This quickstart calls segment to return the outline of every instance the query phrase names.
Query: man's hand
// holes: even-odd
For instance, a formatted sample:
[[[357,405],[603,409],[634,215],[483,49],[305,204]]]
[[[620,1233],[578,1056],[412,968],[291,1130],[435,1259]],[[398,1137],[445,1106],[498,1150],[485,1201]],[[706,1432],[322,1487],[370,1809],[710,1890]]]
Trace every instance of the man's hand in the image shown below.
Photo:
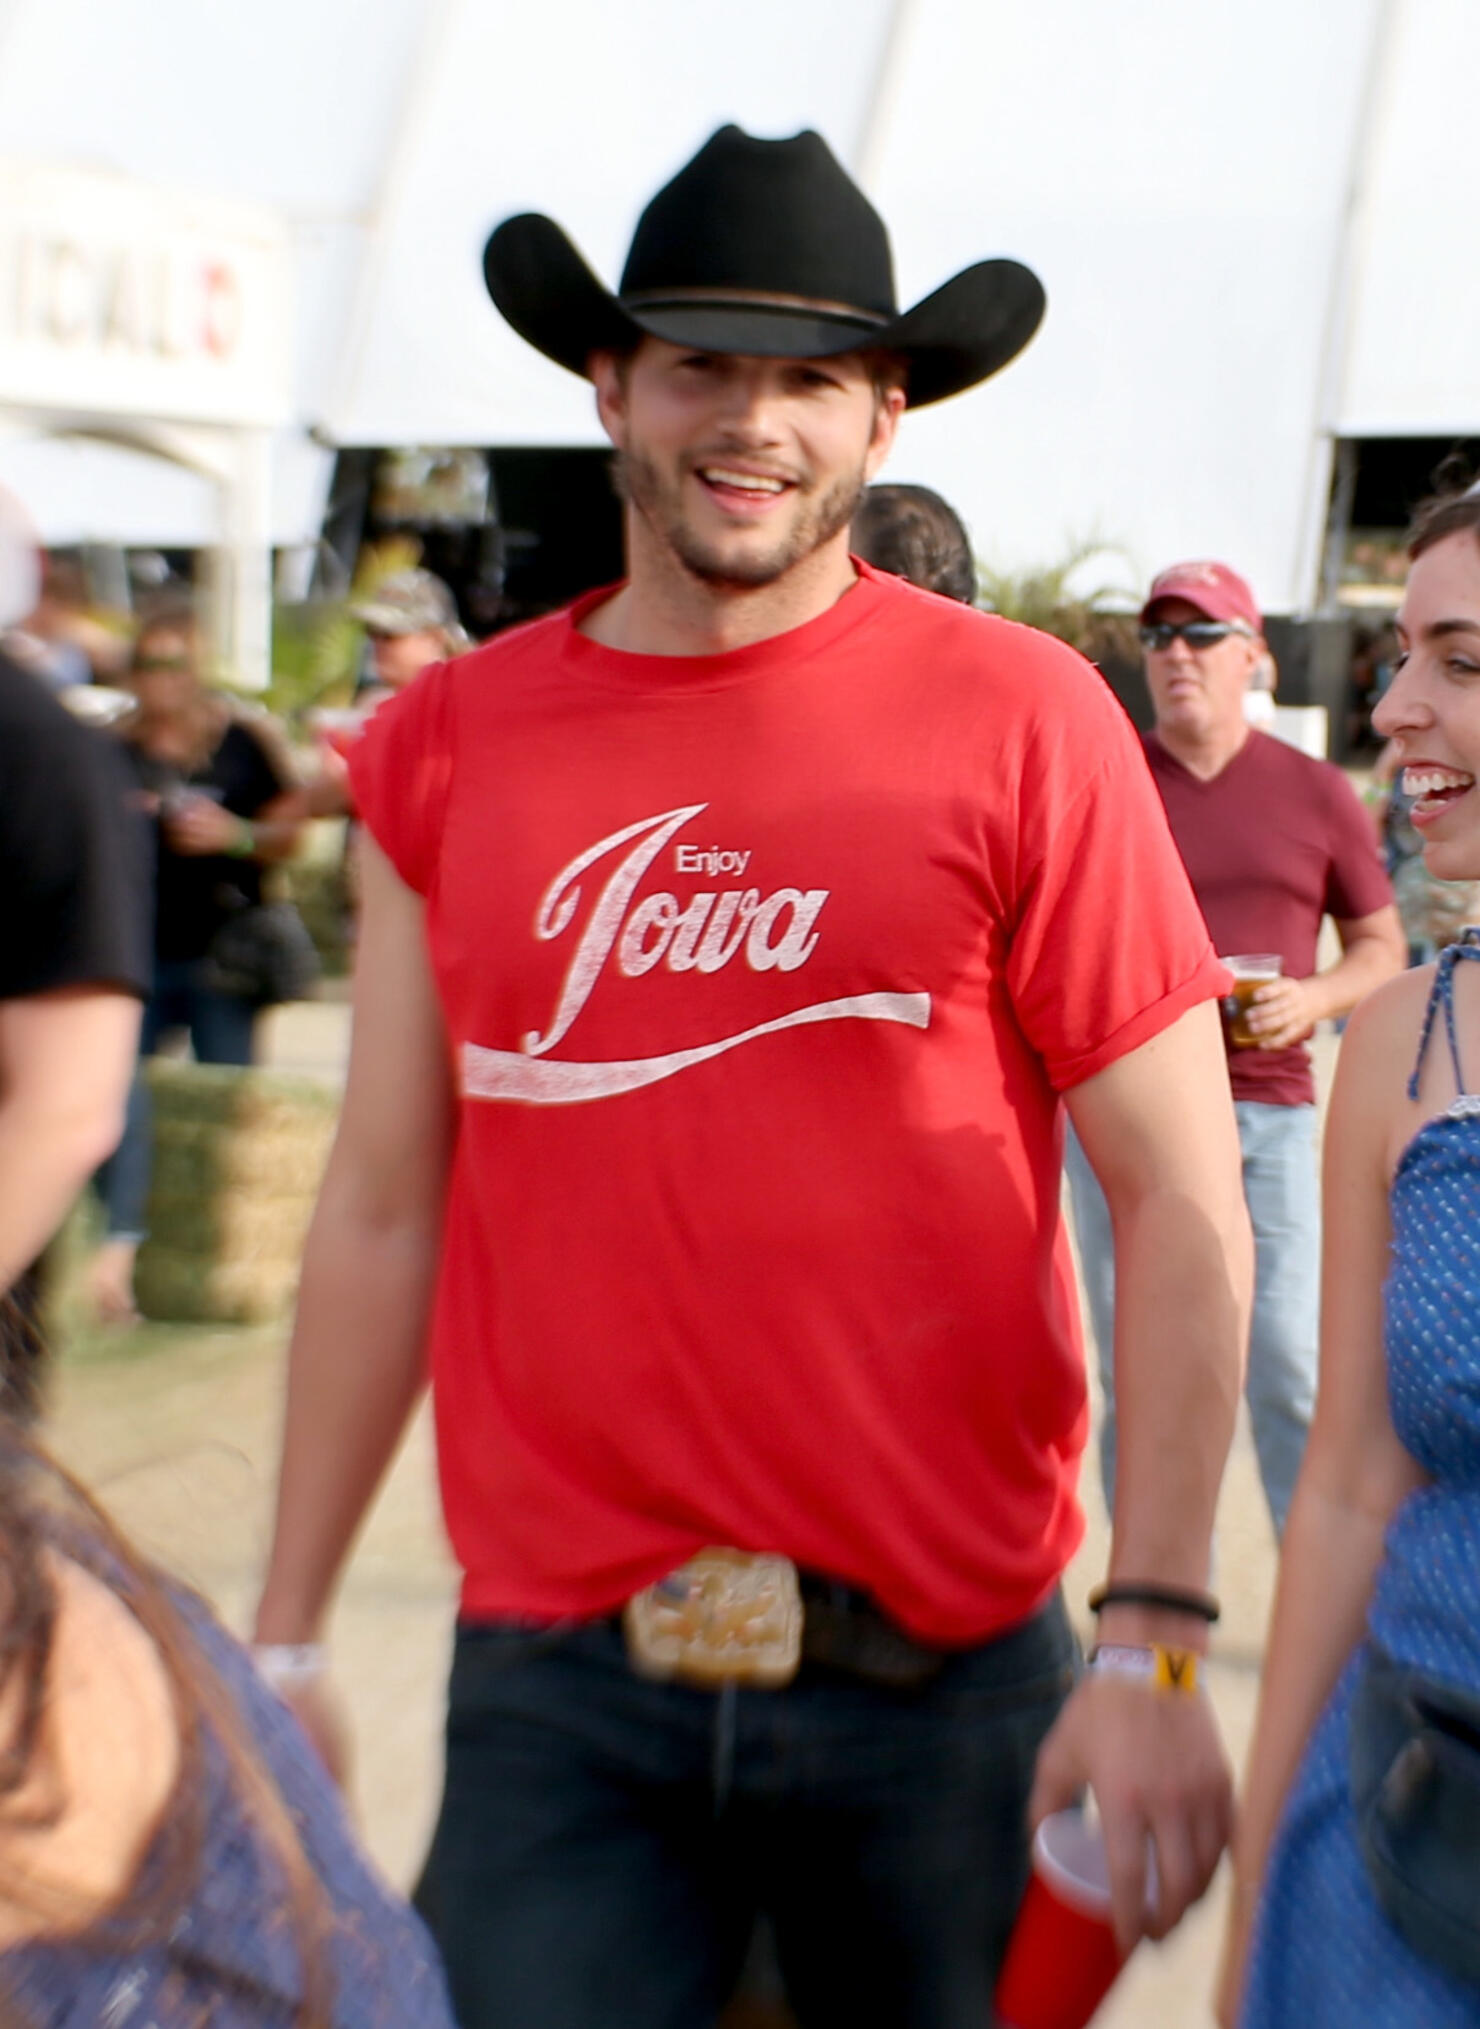
[[[166,815],[165,826],[170,845],[177,853],[188,856],[209,856],[227,852],[243,836],[243,820],[209,797],[191,793]]]
[[[351,1766],[350,1732],[343,1701],[326,1676],[322,1675],[296,1682],[273,1685],[276,1695],[294,1716],[337,1788],[347,1793]]]
[[[1249,1031],[1257,1036],[1259,1048],[1269,1050],[1288,1048],[1310,1036],[1317,1022],[1327,1013],[1325,987],[1318,976],[1304,979],[1282,977],[1256,988],[1244,1018]]]
[[[1073,1693],[1041,1748],[1029,1809],[1032,1824],[1077,1801],[1086,1783],[1094,1793],[1106,1846],[1115,1930],[1121,1949],[1128,1952],[1142,1935],[1164,1937],[1207,1887],[1231,1832],[1232,1778],[1206,1697],[1159,1690],[1131,1679],[1090,1671]],[[1147,1857],[1154,1849],[1159,1887],[1154,1907],[1146,1906]]]

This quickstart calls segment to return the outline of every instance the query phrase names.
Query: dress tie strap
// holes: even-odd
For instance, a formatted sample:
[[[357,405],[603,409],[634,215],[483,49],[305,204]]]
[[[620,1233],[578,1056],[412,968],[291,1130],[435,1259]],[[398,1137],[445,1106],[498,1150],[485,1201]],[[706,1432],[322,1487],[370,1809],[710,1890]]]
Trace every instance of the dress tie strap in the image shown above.
[[[1415,1063],[1407,1088],[1409,1098],[1417,1100],[1420,1075],[1429,1043],[1436,1013],[1442,1003],[1447,1038],[1458,1094],[1464,1097],[1467,1093],[1459,1052],[1453,998],[1453,982],[1456,965],[1465,958],[1480,960],[1480,926],[1470,925],[1462,930],[1458,939],[1439,954],[1434,982],[1427,1006]]]

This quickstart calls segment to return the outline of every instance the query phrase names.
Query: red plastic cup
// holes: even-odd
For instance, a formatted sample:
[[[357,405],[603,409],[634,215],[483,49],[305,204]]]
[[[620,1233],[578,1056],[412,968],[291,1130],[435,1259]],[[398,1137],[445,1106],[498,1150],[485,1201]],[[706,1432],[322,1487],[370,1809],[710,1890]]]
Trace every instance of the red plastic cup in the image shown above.
[[[1077,1808],[1053,1814],[1041,1823],[1033,1841],[1033,1871],[1009,1944],[995,1994],[995,2012],[1000,2029],[1083,2029],[1092,2019],[1124,1963],[1112,1926],[1108,1870],[1102,1836]]]

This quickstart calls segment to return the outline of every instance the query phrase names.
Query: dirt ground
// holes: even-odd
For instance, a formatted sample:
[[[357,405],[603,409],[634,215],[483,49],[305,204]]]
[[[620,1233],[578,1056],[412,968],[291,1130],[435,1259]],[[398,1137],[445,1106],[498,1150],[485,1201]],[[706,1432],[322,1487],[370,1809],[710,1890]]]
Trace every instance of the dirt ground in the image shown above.
[[[153,1326],[110,1337],[87,1331],[74,1319],[57,1376],[49,1433],[58,1453],[96,1489],[144,1548],[202,1589],[238,1629],[246,1624],[266,1547],[280,1411],[283,1328],[207,1329]],[[455,1593],[454,1572],[442,1537],[434,1494],[429,1417],[419,1413],[365,1529],[340,1596],[333,1627],[335,1673],[350,1708],[358,1751],[354,1793],[366,1840],[388,1875],[403,1887],[413,1880],[428,1837],[439,1779],[442,1696]],[[1224,1609],[1208,1677],[1225,1739],[1237,1764],[1247,1750],[1275,1569],[1275,1549],[1246,1427],[1240,1427],[1220,1506],[1216,1562]],[[1106,2029],[1177,2029],[1206,2022],[1225,1889],[1221,1872],[1210,1894],[1164,1946],[1140,1948],[1097,2020]],[[345,1007],[327,1002],[275,1012],[269,1024],[268,1057],[275,1067],[336,1080],[342,1072],[347,1026]],[[1092,1449],[1085,1466],[1086,1542],[1068,1577],[1068,1596],[1085,1635],[1082,1601],[1105,1567],[1106,1533]],[[1335,1045],[1322,1038],[1317,1057],[1325,1088]]]

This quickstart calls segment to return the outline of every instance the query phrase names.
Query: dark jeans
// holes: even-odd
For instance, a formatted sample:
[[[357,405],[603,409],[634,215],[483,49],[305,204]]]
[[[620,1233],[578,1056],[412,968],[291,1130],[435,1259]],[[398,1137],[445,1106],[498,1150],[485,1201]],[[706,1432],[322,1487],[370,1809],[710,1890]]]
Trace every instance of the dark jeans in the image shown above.
[[[418,1902],[445,1955],[460,2029],[711,2029],[738,1973],[758,1911],[769,1913],[792,2007],[809,2029],[987,2029],[996,1969],[1028,1875],[1026,1805],[1037,1748],[1072,1683],[1076,1650],[1058,1599],[1029,1622],[982,1647],[954,1655],[923,1690],[893,1692],[808,1663],[786,1690],[709,1692],[639,1679],[627,1665],[619,1626],[607,1621],[549,1630],[469,1626],[458,1633],[450,1687],[445,1794]]]
[[[258,1009],[250,1002],[211,990],[200,982],[201,962],[161,961],[157,964],[154,990],[144,1009],[140,1041],[140,1059],[154,1054],[163,1035],[175,1029],[187,1030],[195,1060],[203,1064],[246,1066],[252,1062],[254,1032]],[[152,1112],[147,1084],[137,1070],[129,1094],[123,1134],[116,1151],[98,1170],[95,1183],[105,1211],[109,1238],[143,1239],[152,1166]]]

